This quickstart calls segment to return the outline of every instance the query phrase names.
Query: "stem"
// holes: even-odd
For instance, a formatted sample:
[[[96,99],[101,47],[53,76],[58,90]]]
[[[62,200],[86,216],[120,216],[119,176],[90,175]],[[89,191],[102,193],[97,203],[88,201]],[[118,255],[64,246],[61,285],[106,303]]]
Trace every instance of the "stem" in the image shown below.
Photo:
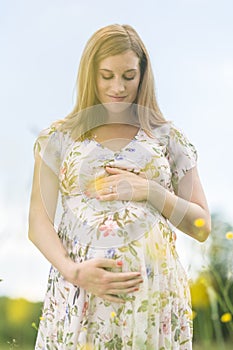
[[[233,306],[231,301],[227,293],[228,292],[228,288],[227,286],[227,291],[224,287],[222,280],[219,275],[215,270],[212,270],[212,272],[214,275],[221,291],[224,298],[225,303],[230,312],[233,314]]]
[[[209,296],[210,301],[211,313],[211,318],[213,322],[214,329],[216,337],[217,344],[221,346],[221,349],[224,349],[224,340],[223,336],[220,321],[219,323],[218,306],[216,292],[215,292],[213,287],[211,286],[207,288],[207,292]]]

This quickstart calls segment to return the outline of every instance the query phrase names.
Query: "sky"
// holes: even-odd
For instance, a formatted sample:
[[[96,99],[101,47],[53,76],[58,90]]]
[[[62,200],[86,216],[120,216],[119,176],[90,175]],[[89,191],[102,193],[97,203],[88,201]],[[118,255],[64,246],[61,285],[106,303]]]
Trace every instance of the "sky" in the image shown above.
[[[233,119],[233,43],[232,39],[233,25],[232,19],[233,5],[232,0],[146,0],[142,2],[137,0],[120,0],[116,2],[88,0],[49,0],[0,0],[0,98],[1,102],[0,153],[1,168],[0,175],[0,277],[0,295],[7,295],[11,297],[23,297],[33,300],[42,300],[45,292],[49,265],[42,255],[27,238],[29,204],[33,170],[33,144],[39,132],[57,119],[63,118],[73,109],[75,94],[75,83],[80,57],[86,41],[99,28],[112,23],[129,24],[135,28],[144,42],[149,52],[155,77],[156,94],[159,105],[166,119],[172,120],[178,127],[182,129],[198,150],[198,169],[211,212],[219,212],[224,220],[233,222],[232,186],[233,170],[232,151]],[[178,250],[180,258],[187,270],[199,265],[197,257],[205,251],[205,246],[180,233],[178,237]],[[195,256],[189,252],[198,252]]]

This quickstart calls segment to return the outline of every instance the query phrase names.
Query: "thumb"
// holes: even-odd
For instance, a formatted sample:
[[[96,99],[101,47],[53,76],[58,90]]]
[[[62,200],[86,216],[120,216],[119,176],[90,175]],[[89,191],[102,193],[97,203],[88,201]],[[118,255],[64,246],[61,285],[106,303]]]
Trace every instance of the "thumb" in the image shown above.
[[[117,260],[105,258],[106,259],[98,259],[97,266],[101,268],[113,268],[120,267],[122,266],[122,262],[121,260]]]
[[[106,168],[105,168],[108,173],[113,174],[121,174],[125,173],[125,170],[119,169],[121,168],[113,167],[106,166]]]

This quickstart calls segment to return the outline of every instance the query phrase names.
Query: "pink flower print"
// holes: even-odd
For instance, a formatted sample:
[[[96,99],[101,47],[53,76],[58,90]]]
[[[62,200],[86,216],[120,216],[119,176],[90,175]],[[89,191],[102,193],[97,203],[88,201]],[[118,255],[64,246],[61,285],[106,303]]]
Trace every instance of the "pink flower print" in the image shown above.
[[[110,235],[110,234],[115,235],[113,231],[114,231],[115,228],[117,228],[117,224],[116,223],[112,218],[108,218],[104,223],[100,225],[99,230],[99,231],[103,231],[103,236],[106,237]]]
[[[85,317],[86,312],[88,308],[88,302],[86,301],[85,300],[84,305],[82,311],[82,313]]]
[[[170,317],[166,316],[165,316],[162,326],[162,330],[164,334],[168,335],[169,334],[171,330],[170,328],[170,324],[171,320]]]
[[[65,174],[67,171],[67,169],[64,165],[63,169],[62,167],[60,172],[62,173],[60,174]]]
[[[63,181],[65,177],[66,171],[67,173],[67,168],[64,166],[65,167],[61,168],[60,173],[60,177],[61,181]]]

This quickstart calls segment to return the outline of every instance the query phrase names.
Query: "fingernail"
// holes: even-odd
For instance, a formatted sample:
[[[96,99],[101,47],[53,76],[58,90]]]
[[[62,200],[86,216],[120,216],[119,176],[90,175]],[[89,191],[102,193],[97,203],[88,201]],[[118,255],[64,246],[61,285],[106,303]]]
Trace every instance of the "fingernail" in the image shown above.
[[[135,288],[134,291],[139,291],[139,288]]]
[[[117,261],[117,265],[120,266],[124,265],[123,264],[123,262],[121,261]]]

